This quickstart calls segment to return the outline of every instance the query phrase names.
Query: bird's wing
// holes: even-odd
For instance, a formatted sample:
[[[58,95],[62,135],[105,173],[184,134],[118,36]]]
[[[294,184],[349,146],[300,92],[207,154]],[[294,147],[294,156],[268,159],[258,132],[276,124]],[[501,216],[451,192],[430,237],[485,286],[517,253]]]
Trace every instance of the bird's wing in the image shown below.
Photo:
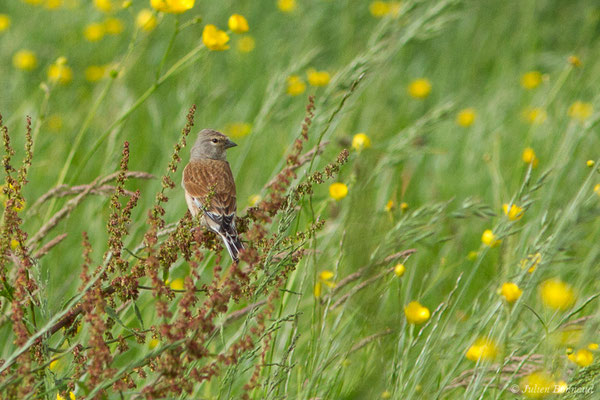
[[[186,192],[186,196],[189,200],[188,205],[196,208],[190,210],[194,216],[202,209],[208,226],[221,236],[230,255],[234,261],[238,260],[238,252],[244,248],[238,236],[235,224],[236,202],[236,193],[234,179],[229,165],[226,161],[214,160],[201,160],[188,163],[184,170],[182,184]]]
[[[233,176],[228,162],[219,160],[201,160],[191,162],[186,166],[183,172],[183,185],[185,190],[199,209],[203,209],[208,213],[218,216],[231,216],[235,215],[236,209],[236,191]]]

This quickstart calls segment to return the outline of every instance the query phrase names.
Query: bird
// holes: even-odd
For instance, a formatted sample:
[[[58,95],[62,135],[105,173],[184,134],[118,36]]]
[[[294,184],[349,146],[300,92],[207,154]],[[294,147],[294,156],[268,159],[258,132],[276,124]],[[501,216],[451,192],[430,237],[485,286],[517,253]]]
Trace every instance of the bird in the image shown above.
[[[234,178],[229,164],[226,159],[226,150],[238,145],[222,133],[212,129],[203,129],[198,134],[197,140],[191,149],[189,163],[185,166],[182,176],[182,186],[185,192],[185,197],[188,208],[193,217],[198,217],[203,224],[220,236],[232,260],[237,263],[239,261],[238,254],[244,248],[236,229],[236,188]]]

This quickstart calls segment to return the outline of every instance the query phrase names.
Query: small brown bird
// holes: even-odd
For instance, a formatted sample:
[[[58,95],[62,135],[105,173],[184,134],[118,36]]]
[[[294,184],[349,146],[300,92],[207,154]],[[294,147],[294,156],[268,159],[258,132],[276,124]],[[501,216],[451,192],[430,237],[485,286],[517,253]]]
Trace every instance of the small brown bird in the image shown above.
[[[195,217],[201,213],[203,223],[221,237],[229,254],[234,261],[238,262],[238,252],[244,248],[240,240],[235,226],[236,210],[236,189],[234,179],[229,164],[226,160],[226,150],[237,145],[226,136],[219,132],[209,129],[204,129],[199,132],[197,140],[191,150],[190,162],[184,168],[182,182],[189,211]]]

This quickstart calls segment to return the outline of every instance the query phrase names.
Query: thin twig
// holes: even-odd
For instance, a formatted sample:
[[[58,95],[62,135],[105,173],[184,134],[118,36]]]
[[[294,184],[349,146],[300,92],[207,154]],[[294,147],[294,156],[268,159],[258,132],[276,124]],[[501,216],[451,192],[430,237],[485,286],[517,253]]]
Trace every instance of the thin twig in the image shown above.
[[[267,300],[261,300],[257,302],[249,305],[228,315],[225,320],[223,324],[223,326],[227,325],[239,319],[246,314],[263,305],[266,304]]]
[[[52,197],[63,197],[80,193],[86,190],[86,189],[90,184],[85,185],[71,186],[65,185],[61,185],[53,188],[38,198],[34,204],[29,207],[30,212],[38,207]],[[101,179],[90,192],[90,194],[101,194],[105,195],[112,194],[116,188],[110,185],[106,185],[107,183],[116,179],[121,172],[115,172]],[[140,171],[125,171],[125,178],[146,179],[154,179],[155,177],[151,174]],[[133,192],[125,190],[125,194],[129,196],[133,196]]]
[[[359,350],[367,345],[372,342],[381,337],[391,334],[393,330],[389,328],[384,331],[374,334],[365,338],[361,340],[353,346],[350,350],[348,354],[351,354]]]
[[[407,258],[411,255],[416,252],[416,249],[409,249],[393,254],[387,257],[379,262],[359,268],[359,270],[347,276],[338,282],[332,290],[330,294],[323,296],[323,302],[327,301],[327,298],[334,295],[338,292],[344,287],[363,276],[367,271],[375,267],[382,265],[388,264],[397,260],[401,258]]]
[[[42,257],[48,253],[51,249],[57,245],[63,240],[67,237],[67,233],[62,233],[64,234],[59,235],[47,243],[32,255],[34,258],[38,259]]]
[[[159,238],[168,235],[176,230],[179,223],[180,222],[174,222],[169,224],[168,224],[163,228],[159,230],[157,234],[157,238]],[[128,250],[134,257],[137,257],[137,253],[146,247],[146,244],[142,241],[141,243],[137,245],[134,249],[130,251]]]
[[[74,322],[78,315],[82,313],[83,309],[81,304],[77,304],[62,318],[49,329],[50,335],[51,336],[62,328],[68,326]],[[102,296],[103,298],[115,292],[115,287],[110,286],[102,290]]]
[[[49,231],[57,225],[64,218],[78,205],[84,200],[87,195],[92,190],[93,186],[89,185],[84,191],[74,198],[70,200],[57,212],[54,215],[50,220],[39,229],[37,233],[32,236],[27,242],[27,246],[31,247],[43,239]]]
[[[79,205],[91,191],[103,186],[108,182],[117,178],[121,172],[117,172],[102,178],[99,177],[89,184],[76,188],[82,188],[82,190],[75,198],[71,199],[44,225],[40,228],[38,232],[31,237],[26,243],[30,247],[43,239],[49,231],[55,227],[61,220],[68,216],[73,209]],[[132,177],[134,178],[149,179],[154,177],[152,175],[144,172],[134,171],[126,172],[126,177]],[[60,193],[62,189],[60,186],[44,194],[34,205],[35,206],[41,200],[42,202]]]
[[[395,267],[391,267],[366,280],[352,288],[349,292],[340,297],[335,303],[330,306],[330,309],[334,309],[336,308],[348,300],[348,299],[359,291],[365,288],[371,284],[375,282],[384,276],[394,271]]]
[[[503,375],[511,375],[517,372],[515,376],[519,377],[527,375],[539,368],[542,363],[544,358],[543,355],[538,354],[534,354],[530,356],[516,356],[510,357],[507,365],[499,370],[500,375],[502,375],[501,381],[506,381],[511,377]],[[444,388],[444,390],[449,390],[458,387],[466,387],[470,384],[472,376],[476,373],[497,373],[499,368],[499,364],[492,364],[486,367],[479,367],[463,371],[460,375],[455,378],[451,383]],[[527,362],[523,365],[520,365],[527,358]],[[495,376],[489,379],[495,379]]]

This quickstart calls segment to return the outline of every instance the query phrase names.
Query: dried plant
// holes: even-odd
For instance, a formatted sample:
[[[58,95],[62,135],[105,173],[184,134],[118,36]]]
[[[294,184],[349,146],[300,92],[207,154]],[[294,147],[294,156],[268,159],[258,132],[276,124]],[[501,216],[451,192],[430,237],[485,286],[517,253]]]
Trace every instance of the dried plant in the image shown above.
[[[221,245],[213,234],[195,225],[188,211],[176,224],[166,224],[164,204],[169,201],[168,193],[176,187],[172,177],[181,162],[180,154],[192,129],[195,107],[191,108],[179,141],[175,146],[153,206],[147,213],[147,222],[142,244],[131,252],[124,246],[141,191],[125,190],[127,179],[149,179],[152,175],[128,170],[129,144],[125,142],[122,150],[120,171],[94,180],[90,184],[70,187],[63,185],[50,190],[30,207],[29,215],[51,198],[74,196],[30,237],[23,231],[17,205],[24,201],[21,194],[32,159],[30,125],[28,119],[26,156],[17,172],[12,166],[12,150],[7,127],[2,127],[5,150],[4,165],[6,181],[3,191],[8,200],[2,223],[0,274],[3,286],[2,296],[11,303],[11,322],[18,349],[0,365],[0,389],[10,397],[24,397],[42,393],[47,389],[40,378],[49,364],[64,357],[72,359],[72,374],[60,387],[63,395],[73,390],[76,384],[85,386],[89,398],[101,398],[108,392],[135,389],[145,398],[164,398],[192,392],[194,385],[211,379],[247,359],[248,354],[256,355],[253,369],[244,388],[247,396],[257,386],[275,328],[270,322],[282,285],[306,252],[305,245],[323,225],[323,220],[316,220],[305,230],[289,236],[289,228],[298,210],[297,204],[319,184],[332,177],[347,160],[348,152],[344,151],[321,171],[314,172],[304,181],[297,179],[296,170],[322,152],[327,143],[323,143],[303,153],[314,114],[314,99],[310,97],[301,132],[292,147],[285,166],[265,187],[266,197],[240,217],[240,230],[248,243],[240,255],[242,263],[227,265],[220,256]],[[78,294],[58,313],[40,326],[35,323],[38,283],[31,275],[31,266],[67,236],[65,232],[40,245],[55,227],[91,194],[110,195],[110,215],[106,225],[108,238],[101,262],[93,252],[89,236],[83,233],[83,257]],[[244,333],[215,352],[211,348],[216,334],[225,326],[247,314],[252,316]],[[143,343],[151,337],[161,344],[125,367],[114,361],[134,343]],[[180,259],[189,264],[191,272],[184,282],[184,290],[173,290],[164,280],[165,273]],[[136,303],[143,291],[151,292],[159,323],[147,326],[138,313]],[[207,251],[217,251],[211,280],[204,281],[201,274]],[[141,328],[126,328],[120,315],[133,307],[137,312]],[[58,335],[62,335],[61,343],[71,343],[67,350],[59,350],[48,345]],[[232,303],[248,302],[248,306],[228,314]],[[86,331],[85,340],[75,340],[78,331]],[[11,246],[11,241],[17,239],[18,247]],[[30,255],[30,248],[37,248],[34,255]]]

